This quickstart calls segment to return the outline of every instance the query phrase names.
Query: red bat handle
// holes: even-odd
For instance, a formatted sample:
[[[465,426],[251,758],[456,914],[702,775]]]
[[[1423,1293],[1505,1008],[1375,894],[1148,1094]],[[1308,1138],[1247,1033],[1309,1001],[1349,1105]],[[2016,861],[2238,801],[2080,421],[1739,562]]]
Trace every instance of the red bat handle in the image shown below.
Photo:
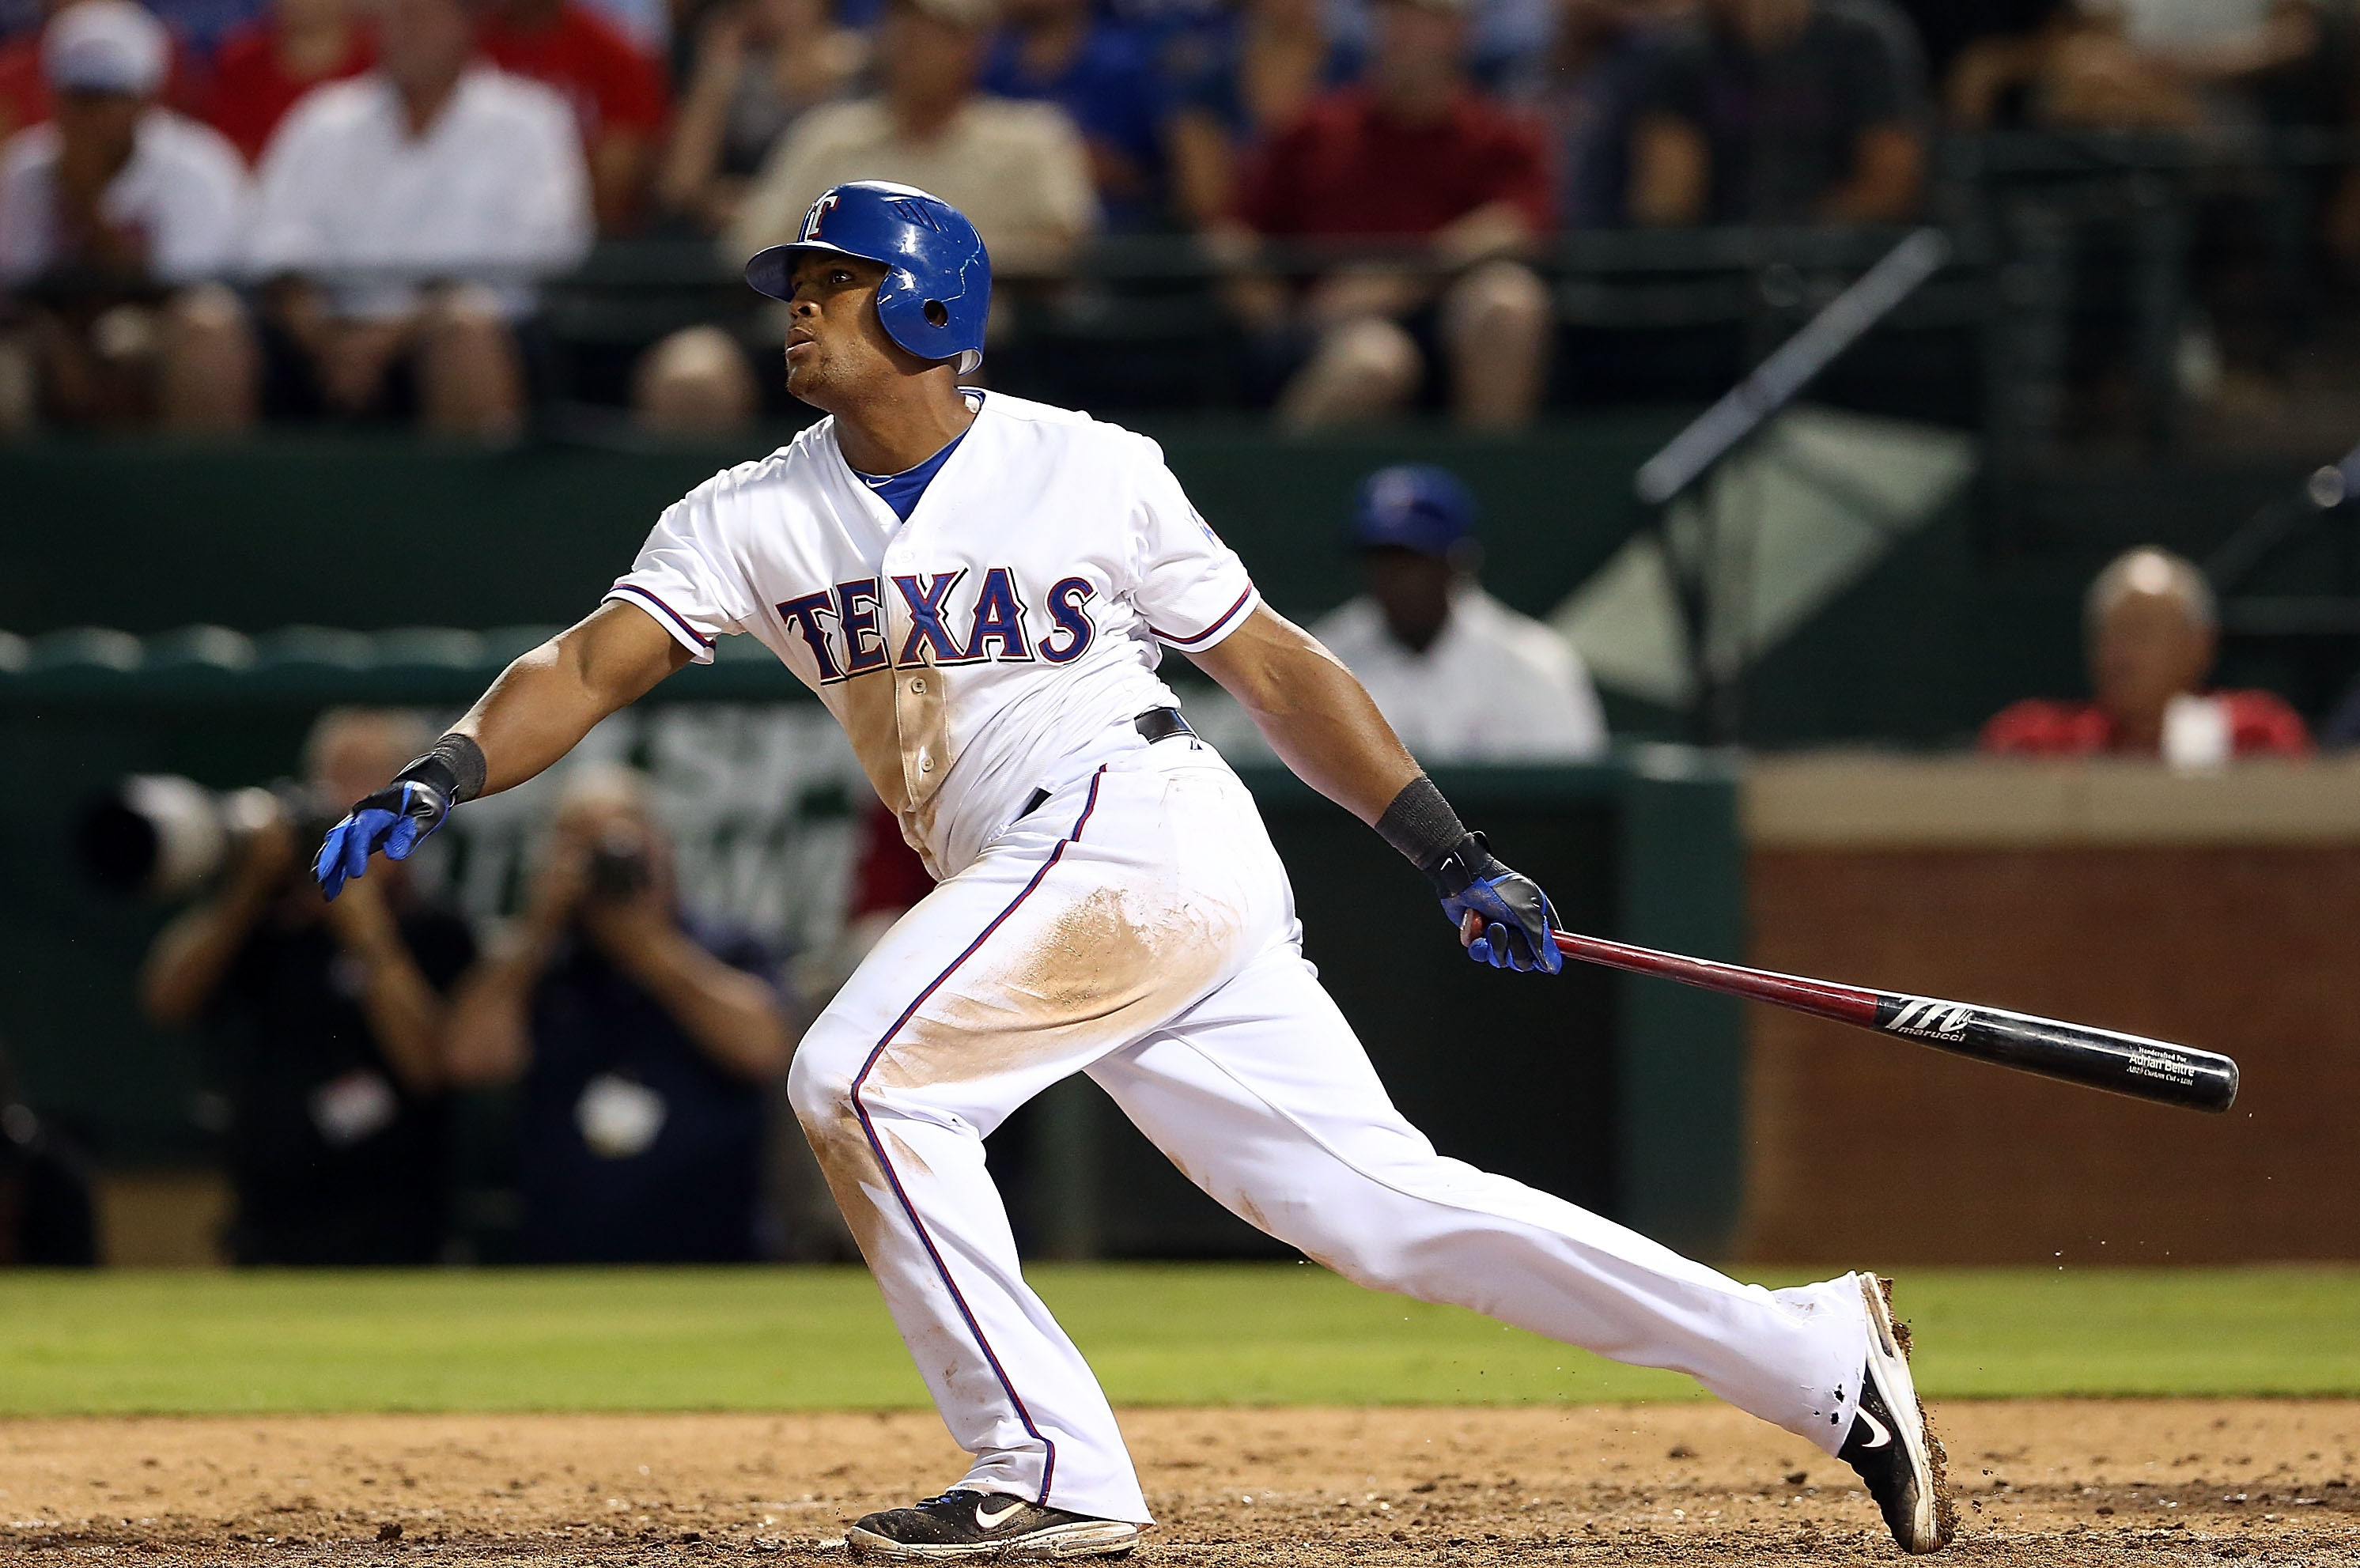
[[[1627,972],[1656,975],[1852,1024],[1874,1028],[1878,1020],[1878,993],[1863,987],[1775,974],[1728,964],[1670,953],[1590,936],[1554,930],[1552,934],[1559,950],[1568,957]]]

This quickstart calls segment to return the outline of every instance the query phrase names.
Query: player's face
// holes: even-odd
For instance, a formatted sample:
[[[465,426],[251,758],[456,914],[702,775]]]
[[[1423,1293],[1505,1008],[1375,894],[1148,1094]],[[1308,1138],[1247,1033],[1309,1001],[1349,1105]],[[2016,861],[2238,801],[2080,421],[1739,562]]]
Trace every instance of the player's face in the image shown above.
[[[799,399],[830,411],[888,381],[925,365],[893,343],[878,318],[876,293],[888,270],[880,264],[863,259],[817,254],[798,257],[793,273],[794,291],[789,304],[791,321],[784,347],[787,390]]]

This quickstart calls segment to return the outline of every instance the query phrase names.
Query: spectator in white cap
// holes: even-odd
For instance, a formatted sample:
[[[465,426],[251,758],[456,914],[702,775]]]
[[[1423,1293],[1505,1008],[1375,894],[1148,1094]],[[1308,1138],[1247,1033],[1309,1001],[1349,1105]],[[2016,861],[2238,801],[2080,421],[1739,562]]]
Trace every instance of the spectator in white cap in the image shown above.
[[[160,22],[130,0],[81,0],[55,14],[42,37],[43,71],[53,98],[53,119],[16,134],[0,151],[0,284],[12,300],[7,327],[0,330],[0,428],[22,428],[42,415],[66,421],[121,425],[154,419],[180,431],[232,430],[250,423],[255,404],[255,355],[244,312],[224,280],[239,270],[251,205],[242,160],[219,134],[156,103],[170,62],[169,40]]]
[[[43,71],[43,37],[48,20],[78,0],[0,0],[0,143],[18,131],[51,119],[51,91]],[[191,113],[199,93],[185,41],[175,35],[172,40],[171,59],[159,99],[169,106]]]
[[[314,89],[280,123],[260,161],[261,210],[252,261],[267,285],[271,413],[281,417],[410,418],[440,433],[504,438],[519,428],[525,406],[525,363],[519,332],[539,309],[535,279],[572,268],[593,238],[589,180],[573,113],[552,88],[495,70],[477,54],[475,11],[467,0],[387,0],[378,10],[379,65],[365,74]]]

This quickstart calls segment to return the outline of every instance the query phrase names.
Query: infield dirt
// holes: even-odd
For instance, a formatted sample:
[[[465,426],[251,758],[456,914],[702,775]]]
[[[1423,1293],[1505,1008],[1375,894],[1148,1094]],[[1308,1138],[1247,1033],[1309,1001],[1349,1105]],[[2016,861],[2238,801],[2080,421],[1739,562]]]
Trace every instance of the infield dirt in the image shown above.
[[[842,1562],[844,1527],[863,1512],[938,1490],[959,1474],[959,1456],[930,1412],[900,1413],[27,1419],[0,1422],[0,1560],[56,1564],[100,1557],[180,1564],[687,1564],[716,1556],[792,1563]],[[1698,1564],[1897,1557],[1847,1469],[1804,1443],[1717,1405],[1584,1408],[1132,1410],[1124,1421],[1161,1522],[1136,1561],[1267,1565],[1639,1562]],[[2360,1561],[2360,1401],[1955,1401],[1938,1410],[1966,1524],[1950,1558],[1978,1563],[2347,1563]]]

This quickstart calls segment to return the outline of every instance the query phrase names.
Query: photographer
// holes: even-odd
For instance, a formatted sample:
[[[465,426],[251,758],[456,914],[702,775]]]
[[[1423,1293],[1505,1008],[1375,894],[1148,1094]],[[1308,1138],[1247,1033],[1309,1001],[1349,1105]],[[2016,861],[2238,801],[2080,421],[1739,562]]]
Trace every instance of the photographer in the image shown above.
[[[454,1082],[475,1086],[519,1083],[515,1157],[524,1211],[520,1255],[536,1262],[724,1262],[753,1259],[766,1129],[766,1084],[785,1073],[794,1040],[768,976],[771,959],[754,941],[692,927],[678,906],[669,844],[650,814],[644,779],[624,768],[586,768],[571,782],[555,818],[555,841],[512,933],[457,987],[451,1013],[448,1059]]]
[[[405,867],[361,899],[326,902],[305,873],[310,849],[285,810],[249,835],[218,892],[182,913],[157,938],[141,975],[141,1007],[153,1022],[169,1026],[205,1021],[219,1027],[226,1043],[234,1214],[227,1240],[232,1260],[246,1265],[421,1264],[441,1254],[447,1212],[445,1080],[440,1049],[444,992],[475,958],[466,924],[420,896]],[[321,717],[305,746],[307,782],[322,807],[355,798],[431,740],[421,725],[398,714],[336,709]]]

